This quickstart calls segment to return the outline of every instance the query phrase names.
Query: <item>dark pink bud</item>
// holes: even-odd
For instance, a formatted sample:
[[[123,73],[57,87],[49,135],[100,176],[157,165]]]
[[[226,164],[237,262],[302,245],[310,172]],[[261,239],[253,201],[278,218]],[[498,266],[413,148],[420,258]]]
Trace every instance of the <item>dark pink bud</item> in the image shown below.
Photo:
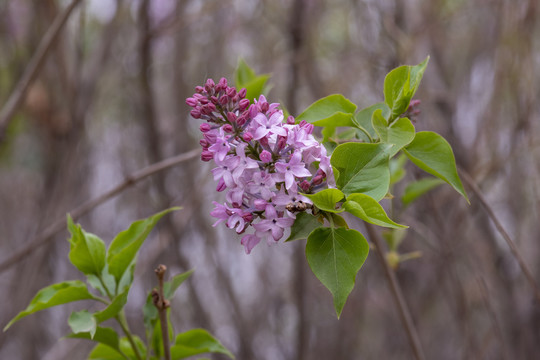
[[[205,115],[211,115],[213,111],[212,110],[208,105],[206,105],[201,107],[201,113]]]
[[[243,99],[239,101],[239,111],[242,112],[250,105],[250,101],[247,99]]]
[[[247,116],[246,114],[242,114],[241,116],[237,118],[237,122],[236,120],[238,126],[243,126],[247,121]]]
[[[208,102],[208,99],[203,97],[203,98],[198,99],[201,104],[204,105],[208,104],[209,100]]]
[[[268,147],[268,139],[266,136],[260,139],[259,140],[260,144],[265,147]]]
[[[216,106],[212,103],[207,104],[206,107],[210,110],[208,111],[215,112],[217,111]]]
[[[264,102],[260,104],[261,110],[261,112],[266,113],[269,109],[270,106],[268,102]]]
[[[227,104],[229,101],[229,97],[226,95],[224,95],[219,98],[219,103],[223,106],[227,105]]]
[[[223,77],[219,80],[219,82],[220,86],[224,89],[228,88],[227,87],[227,79]]]
[[[197,119],[201,118],[201,111],[197,108],[193,109],[192,109],[190,113],[192,117]]]
[[[214,88],[215,87],[215,83],[214,83],[213,79],[210,78],[206,81],[205,86],[205,90],[210,93]]]
[[[239,97],[243,99],[243,97],[244,99],[247,93],[247,90],[244,88],[242,88],[238,93]]]
[[[211,96],[210,99],[210,101],[214,104],[218,104],[218,98],[215,96]]]
[[[315,176],[312,180],[312,185],[314,186],[318,185],[322,183],[324,179],[322,175],[319,175]]]
[[[264,162],[264,163],[268,163],[272,161],[272,155],[269,151],[265,150],[263,150],[260,154],[260,160]]]
[[[228,87],[226,91],[226,93],[229,97],[233,98],[236,94],[236,89],[232,87]]]
[[[303,180],[299,185],[300,187],[304,192],[308,192],[309,191],[311,186],[309,182],[307,180]]]
[[[209,142],[205,139],[201,139],[200,138],[199,143],[202,147],[206,149],[210,146]]]
[[[306,122],[305,120],[301,120],[299,124],[301,128],[304,128],[308,134],[312,134],[312,133],[314,129],[314,125]]]
[[[257,104],[252,104],[249,109],[249,118],[253,119],[259,112],[259,110]]]
[[[191,97],[186,99],[186,104],[191,107],[193,107],[197,106],[198,102],[199,101],[194,98]]]
[[[287,117],[287,124],[294,125],[295,123],[295,118],[291,115]]]
[[[273,151],[277,152],[284,148],[286,148],[285,147],[287,143],[287,139],[285,136],[281,136],[281,134],[278,138],[276,145],[276,149]]]
[[[253,215],[251,213],[247,213],[242,216],[243,218],[246,222],[250,222],[253,221]]]
[[[196,86],[195,89],[196,92],[200,94],[201,93],[205,90],[204,89],[202,86]]]
[[[216,187],[216,191],[221,192],[225,190],[227,188],[225,183],[223,179],[224,178],[221,178],[218,183]]]
[[[224,132],[228,133],[232,133],[234,130],[233,126],[229,124],[225,124],[222,128]]]
[[[253,139],[253,135],[249,132],[245,132],[243,135],[243,137],[244,141],[249,142]]]
[[[210,142],[208,143],[214,144],[216,142],[217,136],[218,135],[208,132],[207,132],[203,134],[204,138]]]
[[[201,160],[207,162],[211,161],[213,158],[213,153],[209,151],[206,150],[201,153]]]
[[[234,113],[230,112],[228,112],[227,115],[227,120],[231,123],[235,124],[237,120],[237,116]]]
[[[211,126],[207,123],[202,123],[199,128],[201,132],[205,133],[211,130]]]

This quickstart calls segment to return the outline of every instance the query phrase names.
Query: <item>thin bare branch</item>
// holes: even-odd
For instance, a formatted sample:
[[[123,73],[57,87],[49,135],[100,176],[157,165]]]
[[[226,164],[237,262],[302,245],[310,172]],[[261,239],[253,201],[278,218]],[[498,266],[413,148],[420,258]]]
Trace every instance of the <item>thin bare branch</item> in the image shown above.
[[[109,200],[141,180],[149,176],[163,171],[188,160],[195,158],[201,152],[197,149],[172,157],[148,166],[126,177],[124,181],[112,189],[95,198],[84,203],[75,209],[68,211],[74,220],[80,217],[99,205]],[[24,247],[12,255],[6,260],[0,263],[0,273],[4,272],[14,264],[22,260],[41,246],[52,240],[54,235],[65,228],[65,218],[60,218],[54,222]]]
[[[532,273],[514,242],[501,223],[490,205],[488,204],[486,199],[480,189],[468,173],[462,169],[460,169],[460,175],[470,189],[475,195],[494,224],[496,228],[508,245],[512,254],[517,261],[522,271],[533,290],[538,301],[540,302],[540,289]]]
[[[424,360],[425,358],[419,337],[406,302],[402,293],[401,288],[394,272],[386,260],[384,251],[381,239],[372,225],[368,223],[365,223],[366,229],[369,235],[370,240],[374,243],[378,257],[384,269],[385,275],[387,278],[389,287],[396,304],[403,326],[405,329],[416,360]]]
[[[26,67],[25,71],[0,112],[0,141],[4,139],[5,132],[10,120],[22,101],[25,93],[29,86],[32,82],[43,65],[47,55],[55,43],[61,30],[74,9],[82,0],[73,0],[71,4],[61,13],[57,16],[52,24],[43,37],[29,63]]]

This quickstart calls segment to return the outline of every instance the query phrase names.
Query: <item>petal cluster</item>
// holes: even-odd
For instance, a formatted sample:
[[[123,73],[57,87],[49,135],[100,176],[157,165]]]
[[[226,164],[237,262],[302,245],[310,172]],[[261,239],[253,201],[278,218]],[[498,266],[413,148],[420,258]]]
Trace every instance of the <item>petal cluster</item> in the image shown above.
[[[270,103],[262,96],[252,104],[246,97],[246,89],[237,90],[229,85],[223,77],[217,84],[209,78],[203,86],[197,86],[195,94],[185,101],[192,108],[191,113],[192,117],[206,121],[199,126],[204,137],[199,141],[202,147],[201,160],[206,161],[213,161],[216,166],[212,171],[214,179],[217,183],[216,190],[220,192],[226,191],[226,203],[222,204],[215,202],[211,215],[217,219],[215,226],[222,222],[239,234],[244,234],[241,243],[248,255],[261,240],[271,243],[277,242],[284,236],[285,230],[291,227],[295,220],[297,211],[308,208],[311,201],[300,193],[312,193],[324,187],[336,187],[329,158],[324,147],[312,136],[313,125],[303,121],[297,124],[291,115],[285,120],[278,103]]]

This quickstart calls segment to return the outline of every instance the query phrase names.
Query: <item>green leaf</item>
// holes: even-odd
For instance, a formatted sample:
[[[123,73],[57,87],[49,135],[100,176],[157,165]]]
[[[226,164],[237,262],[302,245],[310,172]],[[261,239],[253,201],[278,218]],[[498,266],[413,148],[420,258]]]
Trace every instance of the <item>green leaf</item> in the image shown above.
[[[355,230],[349,229],[341,228],[320,228],[316,229],[309,235],[306,247],[306,256],[309,264],[314,274],[328,290],[332,293],[337,317],[339,318],[346,301],[355,284],[356,275],[367,257],[369,250],[369,246],[362,234]]]
[[[93,336],[88,332],[82,332],[71,334],[66,337],[71,338],[75,338],[91,340],[105,345],[119,352],[119,340],[118,335],[114,329],[105,327],[101,327],[97,326],[95,333]]]
[[[301,239],[306,239],[313,230],[324,225],[322,222],[318,220],[318,216],[313,215],[305,212],[301,212],[296,215],[296,219],[291,228],[290,236],[285,240],[286,242]]]
[[[164,285],[163,289],[165,298],[169,300],[174,296],[174,294],[181,284],[194,273],[194,269],[192,269],[188,271],[180,274],[175,275],[173,278],[168,281],[164,283]]]
[[[118,295],[113,298],[111,304],[101,311],[94,314],[95,317],[98,323],[100,323],[111,318],[115,317],[123,308],[127,302],[128,292],[129,294],[129,288],[126,288],[122,293]]]
[[[343,227],[347,229],[349,229],[349,227],[347,223],[343,217],[337,214],[333,213],[329,214],[331,219],[333,223],[333,226],[331,227]]]
[[[369,132],[371,138],[373,139],[377,137],[375,130],[372,125],[372,121],[373,113],[377,110],[382,110],[382,116],[386,118],[390,115],[390,110],[385,103],[381,102],[373,105],[369,107],[365,108],[360,111],[355,115],[355,119],[358,125],[364,129]]]
[[[142,220],[135,221],[128,229],[121,232],[116,236],[110,245],[108,252],[107,259],[109,273],[113,275],[117,281],[118,284],[134,260],[140,247],[150,232],[161,218],[168,213],[181,208],[175,207],[161,212]]]
[[[389,72],[385,78],[384,85],[384,90],[385,102],[391,110],[391,115],[390,120],[394,119],[398,116],[406,111],[412,98],[416,92],[428,63],[430,57],[427,57],[423,62],[415,66],[401,66]]]
[[[348,212],[357,217],[367,222],[380,226],[392,228],[407,228],[408,226],[397,224],[389,218],[383,208],[376,200],[365,194],[356,193],[347,197],[347,201],[343,204],[343,208]]]
[[[334,151],[331,158],[331,163],[339,172],[339,177],[336,181],[337,186],[344,194],[348,195],[354,193],[365,193],[379,201],[385,196],[388,190],[390,181],[389,165],[388,164],[391,145],[383,144],[347,143],[338,146]]]
[[[451,146],[442,136],[434,132],[424,131],[416,134],[415,138],[408,146],[404,148],[405,153],[413,163],[423,170],[443,180],[449,184],[469,202],[468,198],[458,175],[454,157]]]
[[[68,320],[68,323],[73,333],[89,333],[91,338],[93,338],[96,332],[97,328],[97,323],[92,313],[90,313],[86,310],[82,310],[78,312],[72,312]]]
[[[383,116],[381,110],[376,110],[373,114],[372,125],[378,135],[381,142],[393,145],[390,152],[390,157],[392,157],[404,147],[410,143],[415,138],[415,127],[408,118],[399,118],[389,126],[386,120]]]
[[[407,159],[406,155],[402,154],[396,158],[390,159],[389,165],[390,173],[390,183],[391,185],[396,183],[402,180],[406,174],[404,167],[407,161]]]
[[[80,300],[96,299],[88,290],[85,283],[77,280],[75,281],[68,281],[51,285],[40,290],[32,300],[26,309],[20,313],[8,323],[4,329],[5,331],[14,323],[20,319],[35,312],[59,305]]]
[[[89,355],[88,359],[97,360],[125,360],[126,356],[130,359],[136,359],[134,352],[129,341],[126,337],[122,337],[119,342],[119,349],[117,350],[107,345],[101,343],[96,345]],[[144,345],[141,340],[137,336],[133,336],[134,341],[139,350],[140,354],[145,354],[146,350]]]
[[[95,275],[99,275],[104,267],[105,263],[106,250],[105,243],[100,238],[93,234],[85,232],[80,225],[74,225],[71,216],[67,215],[68,228],[71,234],[71,238],[69,239],[70,245],[69,259],[74,266],[82,272],[87,275],[91,274]]]
[[[356,110],[357,106],[340,94],[333,94],[318,100],[311,105],[295,119],[299,121],[303,120],[316,126],[329,127],[334,128],[344,126],[355,126],[354,116],[353,115]]]
[[[401,199],[404,205],[408,205],[424,194],[438,186],[444,183],[444,181],[436,178],[427,178],[409,183],[405,189],[403,195]]]
[[[108,294],[115,294],[116,284],[115,278],[108,272],[108,264],[106,264],[101,274],[101,282],[99,277],[95,275],[91,274],[87,275],[87,281],[92,287],[100,292],[103,296],[108,297]],[[104,284],[107,289],[105,289],[103,285]]]
[[[271,75],[265,74],[257,76],[254,70],[248,66],[246,62],[242,59],[240,59],[235,73],[235,84],[238,89],[246,88],[246,99],[253,101],[253,99],[257,98],[263,93],[264,89],[266,83]]]
[[[225,355],[234,360],[234,355],[227,349],[214,337],[204,329],[192,329],[177,336],[174,344],[171,348],[171,359],[173,360],[182,359],[187,357],[204,353],[220,353]]]
[[[334,213],[338,213],[344,211],[343,209],[336,209],[336,204],[345,198],[344,194],[340,190],[331,188],[329,189],[325,189],[314,194],[301,194],[312,200],[314,205],[321,210]]]

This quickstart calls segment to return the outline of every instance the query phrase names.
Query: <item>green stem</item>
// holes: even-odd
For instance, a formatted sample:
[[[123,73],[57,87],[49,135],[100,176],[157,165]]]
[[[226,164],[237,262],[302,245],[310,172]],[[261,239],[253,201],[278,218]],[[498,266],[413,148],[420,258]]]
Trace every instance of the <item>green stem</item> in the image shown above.
[[[138,360],[143,360],[138,348],[130,331],[129,328],[128,324],[126,320],[124,311],[122,310],[119,314],[115,316],[115,318],[120,325],[130,344],[134,351],[135,355]]]

